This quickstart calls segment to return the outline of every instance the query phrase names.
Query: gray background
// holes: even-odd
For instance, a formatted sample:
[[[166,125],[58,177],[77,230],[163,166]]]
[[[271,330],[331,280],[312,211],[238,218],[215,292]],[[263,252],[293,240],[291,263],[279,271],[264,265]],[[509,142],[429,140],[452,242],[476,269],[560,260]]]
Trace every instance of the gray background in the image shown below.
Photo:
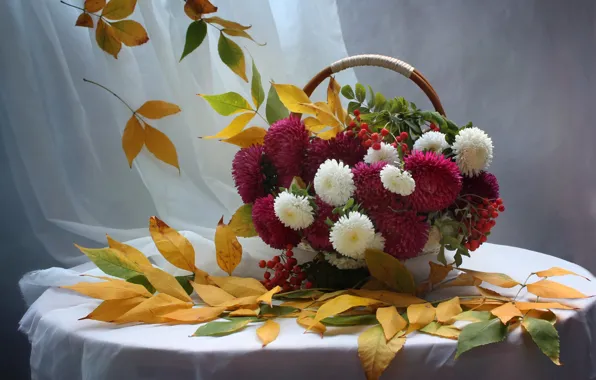
[[[338,4],[344,37],[350,54],[379,53],[401,58],[418,68],[430,81],[440,95],[449,117],[460,124],[472,120],[492,136],[495,146],[495,160],[490,170],[499,178],[507,210],[498,222],[490,241],[536,250],[576,262],[596,272],[596,175],[594,170],[596,134],[593,119],[596,96],[595,90],[596,8],[594,1],[521,0],[437,0],[429,1],[381,0],[371,1],[339,0]],[[0,373],[8,379],[28,378],[28,344],[24,336],[16,331],[18,321],[25,309],[16,285],[18,280],[26,271],[56,265],[34,236],[23,213],[21,200],[10,180],[5,152],[10,150],[5,141],[0,141],[0,168],[4,176],[0,183],[0,196],[3,214],[0,223],[2,254],[0,284],[3,294],[0,330],[4,349],[0,361]],[[393,73],[379,69],[362,69],[357,71],[360,81],[389,96],[403,95],[426,109],[430,105],[413,84]],[[0,127],[4,120],[0,103]]]

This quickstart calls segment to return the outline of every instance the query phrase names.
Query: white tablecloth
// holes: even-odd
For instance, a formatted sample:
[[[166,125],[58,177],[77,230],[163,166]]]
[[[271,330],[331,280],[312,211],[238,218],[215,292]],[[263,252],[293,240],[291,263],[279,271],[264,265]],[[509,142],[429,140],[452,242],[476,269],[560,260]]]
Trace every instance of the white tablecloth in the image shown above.
[[[314,334],[306,334],[294,319],[278,319],[282,329],[278,339],[263,349],[255,333],[256,326],[250,325],[242,332],[223,337],[189,337],[196,329],[197,325],[135,325],[119,326],[88,320],[78,321],[98,305],[99,301],[74,294],[69,291],[53,288],[46,291],[30,308],[20,323],[20,330],[27,334],[32,344],[31,365],[33,379],[107,379],[112,380],[159,379],[319,379],[365,379],[357,354],[357,335],[368,326],[329,328],[323,339]],[[481,347],[466,353],[455,361],[456,342],[419,333],[413,333],[382,377],[386,379],[481,379],[485,380],[542,379],[596,379],[596,342],[591,335],[596,334],[594,298],[566,303],[582,307],[576,311],[556,311],[559,318],[557,326],[561,339],[561,368],[552,364],[520,329],[513,331],[505,342]],[[521,282],[532,272],[559,266],[594,279],[588,271],[574,264],[547,255],[512,247],[486,244],[463,263],[464,267],[483,271],[504,272]],[[572,276],[554,278],[589,295],[596,295],[596,283]],[[445,293],[433,295],[442,298]]]

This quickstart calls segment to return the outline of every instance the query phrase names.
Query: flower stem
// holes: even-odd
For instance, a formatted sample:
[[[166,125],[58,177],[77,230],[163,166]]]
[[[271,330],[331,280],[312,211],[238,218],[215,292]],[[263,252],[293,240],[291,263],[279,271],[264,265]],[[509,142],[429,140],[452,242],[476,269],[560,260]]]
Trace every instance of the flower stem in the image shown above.
[[[64,2],[66,1],[60,0],[60,4],[61,3],[68,6],[82,11],[85,13],[92,15],[101,19],[102,18],[104,18],[100,15],[98,15],[94,13],[89,12],[83,8],[71,4]]]
[[[96,82],[83,78],[84,81],[95,85],[102,88],[113,95],[114,96],[122,102],[133,114],[134,115],[136,115],[136,111],[131,108],[122,98],[112,91],[106,87]]]

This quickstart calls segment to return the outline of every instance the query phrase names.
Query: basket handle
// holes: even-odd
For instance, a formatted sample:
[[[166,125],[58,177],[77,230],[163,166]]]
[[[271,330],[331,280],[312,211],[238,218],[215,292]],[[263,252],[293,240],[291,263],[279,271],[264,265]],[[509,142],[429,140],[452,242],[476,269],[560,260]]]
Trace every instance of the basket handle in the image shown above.
[[[445,117],[445,112],[437,94],[426,78],[412,66],[398,59],[386,56],[374,54],[363,54],[344,58],[335,62],[320,72],[307,83],[303,90],[310,97],[316,88],[327,78],[334,74],[349,68],[364,66],[373,66],[386,68],[401,74],[416,83],[428,97],[433,105],[436,111]]]

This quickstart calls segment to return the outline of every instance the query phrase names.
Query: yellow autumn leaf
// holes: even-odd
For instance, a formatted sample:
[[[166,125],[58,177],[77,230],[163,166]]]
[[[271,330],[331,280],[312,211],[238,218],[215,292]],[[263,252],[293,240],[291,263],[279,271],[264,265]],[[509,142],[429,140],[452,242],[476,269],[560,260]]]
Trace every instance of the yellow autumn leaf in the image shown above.
[[[590,279],[586,277],[570,271],[566,269],[558,267],[553,267],[547,270],[536,272],[535,274],[540,277],[548,277],[557,276],[572,275],[581,277],[589,281],[591,281]]]
[[[348,290],[344,289],[345,290],[340,290],[328,293],[326,293],[320,296],[317,300],[317,302],[323,302],[328,300],[339,296],[348,292]]]
[[[540,281],[527,285],[527,291],[537,296],[547,298],[563,298],[574,299],[587,298],[588,296],[570,287],[548,280],[540,280]]]
[[[349,292],[355,295],[366,298],[378,300],[396,307],[407,307],[414,304],[422,304],[427,302],[423,299],[419,298],[409,294],[400,293],[396,293],[391,291],[383,290],[350,289]]]
[[[141,45],[149,41],[149,38],[145,29],[141,24],[133,20],[124,20],[122,21],[112,22],[111,25],[114,29],[115,36],[123,43],[127,46],[132,47]]]
[[[284,306],[291,307],[299,309],[305,309],[309,307],[315,303],[315,301],[311,300],[293,300],[289,301],[281,302],[280,306]]]
[[[318,334],[322,336],[326,330],[326,326],[321,323],[314,320],[315,313],[311,311],[303,310],[298,316],[296,320],[298,324],[306,329],[305,333],[306,332],[310,331]]]
[[[244,53],[241,47],[232,40],[228,38],[222,33],[220,33],[218,43],[218,52],[221,60],[225,64],[236,74],[246,82],[248,83],[248,79],[246,75],[246,65]]]
[[[423,326],[427,325],[435,319],[436,311],[432,304],[428,303],[422,304],[416,304],[408,306],[407,310],[407,314],[408,320],[411,325]]]
[[[211,306],[216,306],[232,300],[237,299],[236,298],[222,289],[212,285],[205,285],[194,283],[196,282],[190,282],[199,297],[207,304]]]
[[[131,246],[117,241],[113,239],[108,235],[106,235],[108,244],[109,247],[116,250],[120,252],[128,259],[135,263],[139,268],[148,267],[152,267],[152,265],[148,258],[141,252],[135,248]]]
[[[111,55],[116,59],[118,58],[118,55],[122,47],[122,43],[116,36],[114,31],[112,27],[107,24],[103,19],[99,19],[97,24],[96,33],[96,41],[99,47],[106,52]]]
[[[318,322],[328,317],[339,314],[354,307],[367,306],[381,303],[377,300],[350,295],[341,295],[328,301],[324,304],[320,306],[314,318],[315,322]]]
[[[110,0],[107,4],[103,9],[102,13],[102,17],[111,20],[120,20],[125,18],[129,16],[133,13],[136,6],[137,0]]]
[[[201,308],[180,309],[163,315],[163,318],[168,322],[198,323],[202,323],[211,321],[218,318],[223,312],[226,309],[222,307],[199,307]]]
[[[398,332],[402,330],[407,326],[407,322],[398,312],[395,306],[391,306],[389,307],[378,308],[376,312],[376,318],[379,322],[382,327],[386,340],[388,341],[394,337]]]
[[[533,310],[538,309],[555,309],[574,310],[578,308],[566,305],[556,302],[515,302],[515,306],[521,311]]]
[[[171,140],[162,132],[154,128],[148,124],[145,124],[145,144],[147,148],[156,158],[165,163],[173,166],[180,170],[178,160],[177,152],[175,147]]]
[[[524,316],[521,312],[512,302],[508,302],[492,310],[491,309],[491,313],[501,320],[502,324],[507,324],[512,318]]]
[[[205,136],[201,138],[206,139],[212,139],[216,138],[223,139],[227,139],[237,135],[242,131],[245,127],[253,118],[255,114],[253,111],[249,113],[244,113],[236,116],[228,126],[214,135],[210,136]]]
[[[258,306],[257,308],[251,309],[238,309],[233,311],[229,313],[229,316],[247,317],[258,316],[260,309]]]
[[[457,340],[460,334],[460,330],[452,326],[445,326],[437,322],[431,322],[431,323],[423,327],[420,331],[425,333],[450,339],[453,339]]]
[[[387,342],[383,333],[381,326],[373,326],[362,333],[358,339],[358,354],[366,375],[367,380],[377,380],[389,365],[394,358],[397,352],[404,346],[406,338],[397,336]]]
[[[231,276],[234,270],[242,260],[242,247],[239,242],[231,227],[223,223],[223,215],[218,223],[215,234],[215,239],[216,259],[219,267]]]
[[[136,112],[145,117],[152,119],[160,119],[164,117],[169,116],[181,112],[180,107],[175,104],[169,103],[164,101],[156,100],[152,100],[144,103]]]
[[[213,13],[217,11],[218,7],[214,6],[209,0],[186,0],[186,4],[189,8],[193,10],[193,12],[200,15],[204,14]]]
[[[245,26],[233,21],[226,20],[216,16],[212,16],[214,17],[204,18],[205,22],[219,25],[227,29],[243,30],[247,30],[251,28],[251,25]]]
[[[88,12],[97,12],[104,8],[106,4],[106,0],[85,0],[84,7],[84,9]]]
[[[346,110],[341,106],[341,100],[339,95],[341,87],[337,82],[334,77],[330,77],[329,83],[327,91],[327,102],[330,108],[340,121],[345,121],[347,114]]]
[[[102,282],[82,282],[74,285],[66,286],[62,286],[61,288],[73,290],[84,295],[94,298],[105,300],[110,300],[134,298],[141,296],[142,297],[151,297],[151,294],[141,285],[130,283],[122,280],[112,279],[113,280]]]
[[[340,123],[337,119],[328,109],[328,107],[326,107],[308,102],[309,103],[299,103],[299,105],[305,114],[310,114],[315,115],[315,118],[325,125],[336,128],[340,128]]]
[[[266,130],[260,127],[254,127],[254,126],[244,130],[236,135],[221,141],[231,144],[236,145],[242,148],[246,148],[255,145],[263,145],[265,136],[267,132]]]
[[[328,127],[319,120],[314,117],[307,117],[303,119],[303,123],[304,123],[307,130],[313,133],[317,133],[320,132],[326,128]]]
[[[107,322],[111,322],[124,314],[145,300],[147,298],[141,297],[136,297],[132,298],[108,300],[103,301],[100,305],[89,314],[81,319],[88,319]]]
[[[435,263],[431,261],[429,263],[430,269],[429,280],[432,285],[436,285],[443,281],[447,276],[453,269],[452,265],[443,265]]]
[[[507,275],[500,273],[484,272],[467,269],[461,268],[457,268],[462,271],[463,271],[476,278],[480,280],[499,287],[506,288],[511,288],[521,284]]]
[[[150,218],[149,225],[150,234],[157,248],[164,258],[173,265],[179,268],[191,272],[195,272],[195,252],[191,242],[158,218],[154,216]]]
[[[497,298],[501,299],[508,302],[509,298],[505,297],[499,293],[493,290],[477,285],[476,287],[482,296],[489,297]]]
[[[280,325],[276,322],[272,320],[267,320],[263,325],[256,330],[257,335],[262,342],[264,347],[275,340],[279,334],[280,330]]]
[[[329,140],[336,137],[338,133],[339,133],[343,130],[339,127],[335,127],[330,129],[323,132],[318,133],[317,136],[320,139],[325,140]]]
[[[454,279],[439,285],[437,288],[453,287],[458,286],[475,286],[480,285],[482,281],[467,273],[463,273],[459,275]]]
[[[83,13],[81,14],[80,14],[76,21],[75,26],[85,27],[89,28],[93,28],[94,25],[93,20],[89,14],[87,13]]]
[[[154,288],[161,293],[167,294],[182,301],[189,302],[193,302],[184,289],[176,279],[174,276],[158,268],[152,267],[143,267],[143,273]]]
[[[261,302],[269,305],[272,306],[272,296],[278,293],[283,289],[279,286],[276,286],[270,290],[266,293],[262,295],[257,298],[257,302]]]
[[[450,300],[443,302],[439,303],[436,308],[436,317],[438,322],[445,323],[449,322],[451,319],[462,312],[462,309],[460,305],[460,301],[459,297],[455,297]]]
[[[257,280],[253,278],[245,278],[230,276],[221,277],[215,276],[211,276],[208,278],[216,284],[216,285],[232,295],[236,297],[255,296],[260,296],[267,292],[267,289]]]
[[[208,273],[198,268],[194,268],[194,281],[195,283],[204,285],[209,284],[208,277],[209,277]]]
[[[189,309],[192,307],[192,303],[184,302],[164,293],[158,293],[152,297],[147,299],[120,317],[115,320],[115,322],[120,323],[140,322],[147,323],[159,323],[168,322],[163,316],[178,310]]]
[[[128,121],[124,130],[122,138],[122,147],[124,151],[128,161],[130,167],[132,168],[133,161],[137,156],[140,152],[145,143],[145,133],[144,129],[139,121],[136,116],[133,115]]]
[[[246,296],[244,297],[236,298],[222,303],[216,306],[227,308],[227,310],[246,309],[255,309],[258,305],[257,300],[258,296]]]
[[[371,275],[373,277],[379,280],[392,289],[404,293],[414,294],[416,287],[413,276],[404,264],[394,257],[378,249],[367,249],[365,252],[365,260]]]
[[[290,112],[303,113],[310,113],[310,109],[306,107],[302,106],[302,104],[307,104],[311,103],[309,98],[304,91],[296,86],[289,84],[280,84],[272,83],[272,85],[275,89],[282,103]]]
[[[246,38],[254,42],[258,45],[260,46],[264,46],[267,44],[265,43],[260,43],[254,40],[250,34],[244,30],[232,29],[224,28],[221,32],[225,33],[230,36]]]

